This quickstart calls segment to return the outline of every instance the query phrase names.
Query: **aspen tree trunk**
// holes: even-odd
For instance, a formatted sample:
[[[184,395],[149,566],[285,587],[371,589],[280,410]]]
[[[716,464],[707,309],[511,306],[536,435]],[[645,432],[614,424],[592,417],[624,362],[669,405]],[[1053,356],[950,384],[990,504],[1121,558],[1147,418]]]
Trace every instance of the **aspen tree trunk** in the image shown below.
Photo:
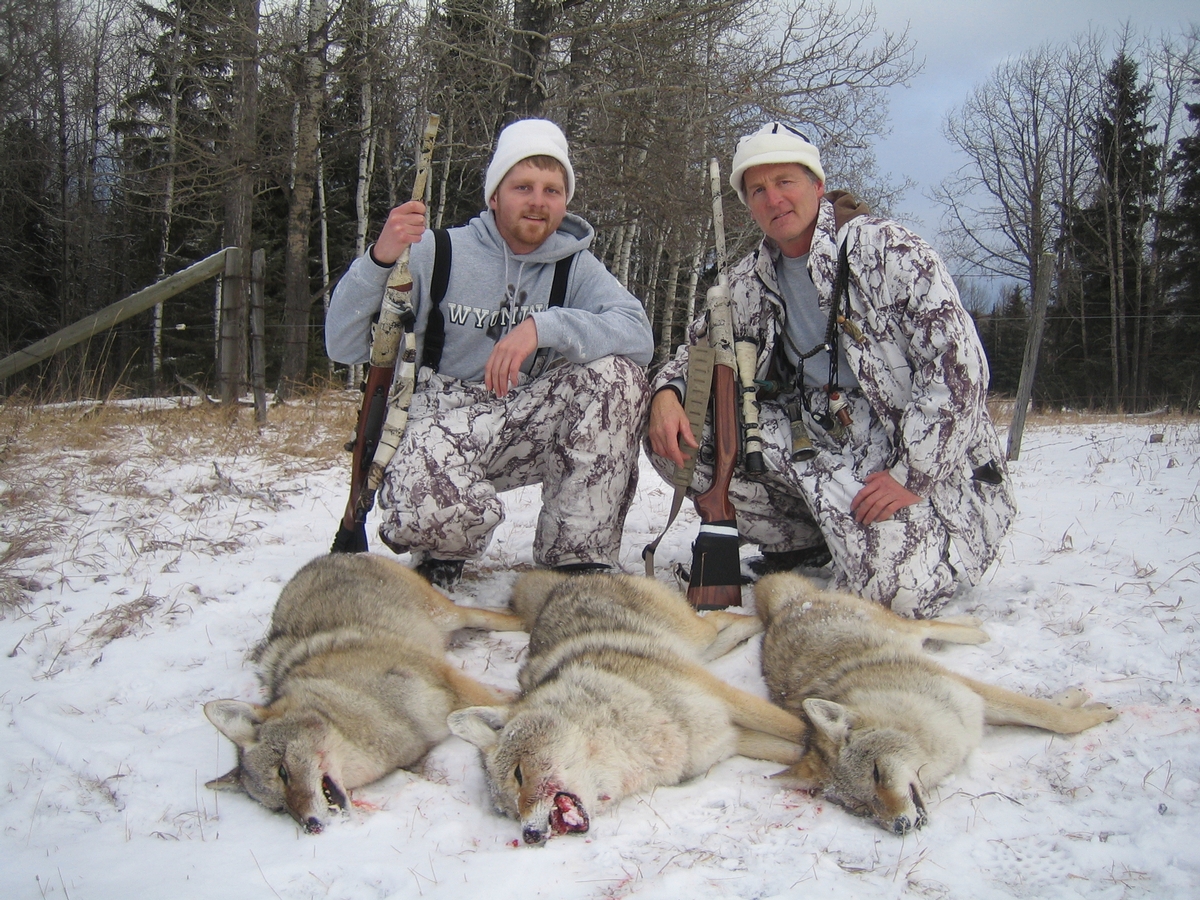
[[[172,33],[173,48],[170,56],[169,97],[167,132],[167,157],[163,201],[163,215],[160,229],[158,259],[156,270],[157,280],[165,278],[170,248],[170,235],[173,217],[176,176],[179,84],[179,75],[176,63],[178,55],[176,51],[179,41],[179,31],[176,27]],[[161,388],[163,326],[163,303],[158,303],[153,310],[151,362],[152,389],[157,393]]]
[[[630,262],[634,243],[640,231],[640,223],[635,220],[625,232],[625,239],[620,248],[619,259],[617,267],[617,277],[622,286],[629,290],[629,280]]]
[[[696,315],[696,295],[707,235],[712,226],[712,222],[709,218],[704,230],[697,239],[692,259],[687,296],[688,300],[686,322],[691,323]]]
[[[435,216],[431,217],[435,228],[442,228],[446,206],[447,196],[447,187],[450,177],[450,170],[453,151],[453,142],[454,124],[452,116],[448,123],[444,144],[446,148],[439,188],[439,200]]]
[[[364,77],[362,81],[360,107],[358,172],[355,195],[356,229],[356,256],[361,256],[366,250],[369,222],[368,203],[374,165],[376,143],[373,121],[373,96],[370,78]]]
[[[284,266],[283,354],[277,395],[281,400],[290,397],[305,378],[307,370],[312,296],[309,256],[313,201],[315,192],[320,129],[324,93],[326,0],[311,0],[308,10],[307,37],[301,60],[301,74],[295,129],[293,183],[289,205]]]
[[[248,355],[248,319],[254,175],[253,170],[256,158],[256,122],[257,112],[259,7],[258,0],[236,0],[231,21],[236,104],[229,130],[224,210],[224,234],[226,245],[241,248],[240,264],[235,272],[227,270],[222,287],[218,381],[221,402],[229,408],[236,403],[246,378]]]
[[[677,301],[678,281],[681,268],[681,263],[677,253],[672,253],[672,260],[663,297],[663,305],[659,347],[657,355],[659,359],[667,359],[671,354],[673,347],[673,331]]]
[[[323,319],[328,313],[331,292],[329,288],[331,277],[329,261],[329,243],[327,203],[324,174],[324,158],[318,141],[317,178],[317,204],[319,228],[319,251],[321,274],[321,288]],[[333,361],[327,358],[327,375],[332,381],[333,373]]]
[[[668,226],[659,230],[652,258],[651,258],[644,292],[643,305],[652,328],[654,323],[656,313],[659,308],[657,285],[658,274],[661,267],[661,259],[666,241],[672,229]]]

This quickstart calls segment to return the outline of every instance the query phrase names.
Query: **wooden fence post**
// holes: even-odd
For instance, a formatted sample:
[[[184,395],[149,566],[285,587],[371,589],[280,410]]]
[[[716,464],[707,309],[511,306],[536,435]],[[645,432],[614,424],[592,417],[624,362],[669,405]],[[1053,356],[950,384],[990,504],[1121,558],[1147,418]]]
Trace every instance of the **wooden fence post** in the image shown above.
[[[1039,352],[1043,336],[1051,280],[1055,262],[1054,254],[1047,252],[1041,255],[1036,281],[1031,323],[1027,338],[1015,406],[1008,434],[1007,460],[1014,461],[1019,458],[1027,407],[1031,399]]]
[[[251,344],[251,378],[254,400],[256,423],[261,426],[267,424],[267,411],[265,381],[265,350],[264,343],[265,321],[264,296],[265,262],[265,249],[258,249],[253,252],[251,265],[250,316]]]
[[[238,247],[229,247],[226,256],[226,262],[222,282],[222,289],[217,367],[218,391],[221,403],[231,407],[238,401],[242,387],[246,379],[247,309],[248,305],[246,275],[243,269],[242,250]]]

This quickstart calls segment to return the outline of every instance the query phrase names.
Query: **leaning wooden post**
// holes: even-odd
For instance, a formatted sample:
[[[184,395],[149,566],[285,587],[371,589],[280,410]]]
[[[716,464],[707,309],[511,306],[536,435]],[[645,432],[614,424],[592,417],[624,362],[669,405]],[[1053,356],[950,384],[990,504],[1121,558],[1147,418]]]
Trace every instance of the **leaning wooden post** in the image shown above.
[[[122,300],[112,304],[0,360],[0,380],[17,373],[103,331],[168,299],[197,284],[220,273],[223,269],[227,248],[222,250]]]
[[[1007,460],[1018,460],[1027,408],[1031,399],[1039,352],[1043,336],[1051,280],[1055,262],[1054,254],[1046,252],[1041,255],[1036,281],[1032,316],[1025,348],[1015,407],[1009,429],[1008,437]]]
[[[251,266],[250,320],[251,340],[251,378],[254,400],[256,423],[261,426],[267,424],[267,412],[265,378],[265,352],[264,343],[265,321],[264,298],[265,250],[259,249],[253,252]]]

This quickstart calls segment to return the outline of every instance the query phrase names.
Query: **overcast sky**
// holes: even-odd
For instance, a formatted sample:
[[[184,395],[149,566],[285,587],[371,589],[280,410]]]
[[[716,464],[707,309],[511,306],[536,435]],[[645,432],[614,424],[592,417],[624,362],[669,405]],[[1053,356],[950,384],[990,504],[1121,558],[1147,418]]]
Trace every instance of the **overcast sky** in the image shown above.
[[[919,217],[921,231],[934,240],[941,212],[925,195],[966,160],[954,152],[940,131],[947,112],[960,105],[974,86],[986,80],[1001,61],[1045,43],[1064,42],[1093,26],[1112,35],[1128,21],[1138,30],[1181,34],[1190,23],[1200,23],[1200,5],[1194,0],[874,0],[879,26],[900,31],[907,25],[916,46],[916,56],[925,60],[924,68],[908,88],[896,88],[889,93],[893,133],[876,148],[880,172],[891,173],[897,181],[906,176],[918,183],[900,202],[898,213]]]

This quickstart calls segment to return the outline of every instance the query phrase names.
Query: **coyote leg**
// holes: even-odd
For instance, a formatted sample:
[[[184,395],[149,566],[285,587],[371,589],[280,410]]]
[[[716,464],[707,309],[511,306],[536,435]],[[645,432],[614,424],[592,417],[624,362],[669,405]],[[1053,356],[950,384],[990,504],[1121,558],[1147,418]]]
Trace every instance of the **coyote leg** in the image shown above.
[[[458,622],[457,628],[473,628],[496,631],[523,631],[527,629],[521,619],[514,615],[494,610],[470,607],[456,606]]]
[[[702,658],[706,661],[712,661],[727,653],[742,642],[763,631],[764,627],[762,621],[756,616],[737,614],[719,610],[708,612],[702,617],[704,621],[712,624],[716,631],[713,641],[702,652]]]
[[[723,702],[728,709],[733,723],[746,729],[776,736],[790,742],[800,743],[806,731],[805,723],[793,714],[761,698],[726,683],[699,666],[694,666],[693,677]]]
[[[442,674],[446,682],[458,699],[457,707],[506,705],[514,700],[514,696],[503,690],[491,687],[475,680],[447,661],[442,667]]]
[[[737,753],[743,756],[775,762],[791,766],[799,762],[803,754],[803,748],[789,740],[738,727]]]
[[[995,725],[1025,725],[1037,727],[1061,734],[1073,734],[1116,718],[1119,712],[1107,705],[1099,703],[1083,704],[1088,694],[1078,689],[1072,689],[1059,695],[1057,702],[1035,698],[951,673],[958,680],[976,692],[985,702],[985,722]]]

